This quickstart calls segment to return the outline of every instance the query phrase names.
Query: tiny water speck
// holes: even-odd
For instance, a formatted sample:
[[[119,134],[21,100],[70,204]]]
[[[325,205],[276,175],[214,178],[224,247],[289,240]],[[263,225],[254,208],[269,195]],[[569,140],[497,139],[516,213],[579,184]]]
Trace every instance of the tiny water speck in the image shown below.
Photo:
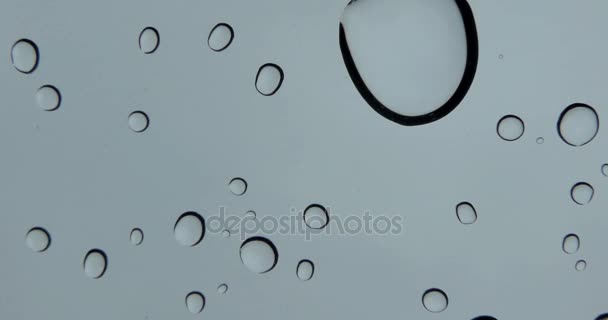
[[[226,284],[222,284],[218,286],[217,291],[220,294],[225,294],[228,290],[228,286]]]

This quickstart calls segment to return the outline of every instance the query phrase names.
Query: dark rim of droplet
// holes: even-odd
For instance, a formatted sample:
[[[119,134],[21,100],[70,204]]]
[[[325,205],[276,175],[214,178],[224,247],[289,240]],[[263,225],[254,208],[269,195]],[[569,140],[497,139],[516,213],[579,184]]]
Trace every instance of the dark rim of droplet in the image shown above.
[[[138,44],[141,51],[145,54],[150,54],[155,52],[158,48],[160,44],[160,38],[158,30],[153,27],[145,27],[141,32],[139,36],[139,39]],[[156,36],[157,42],[154,48],[150,51],[144,51],[142,47],[141,46],[141,42],[143,34],[149,30],[150,30],[154,32]]]
[[[239,181],[243,182],[243,183],[245,187],[242,193],[235,193],[233,192],[234,195],[240,196],[244,195],[247,191],[248,187],[248,184],[246,180],[240,177],[236,177],[232,179],[231,179],[228,185],[230,186],[233,182]],[[231,191],[232,193],[232,190]]]
[[[312,271],[308,277],[309,278],[304,279],[300,278],[301,280],[306,281],[307,281],[313,278],[315,270],[315,266],[313,262],[311,260],[307,259],[304,259],[300,261],[299,262],[296,269],[296,273],[298,276],[299,278],[298,272],[302,264],[307,263],[311,265]]]
[[[473,82],[477,68],[478,63],[479,51],[477,30],[473,11],[466,0],[454,0],[460,12],[464,24],[467,46],[467,53],[466,64],[463,76],[458,87],[448,101],[434,111],[423,115],[415,116],[409,116],[400,114],[392,110],[376,98],[367,86],[361,76],[357,68],[351,53],[342,23],[340,23],[339,30],[339,45],[346,68],[355,86],[368,105],[385,118],[399,124],[407,126],[414,126],[427,124],[438,120],[446,116],[451,112],[462,102]]]
[[[329,215],[327,209],[323,206],[319,204],[310,204],[303,212],[303,218],[305,223],[309,228],[314,229],[318,229],[316,230],[323,229],[329,222]],[[325,216],[325,220],[323,224],[319,227],[312,227],[308,222],[306,218],[306,214],[310,208],[311,209],[313,208],[317,208],[321,209]]]
[[[132,132],[133,131],[137,133],[141,133],[147,130],[150,124],[150,119],[146,113],[142,111],[135,111],[129,114],[129,119],[133,116],[137,114],[143,115],[146,121],[146,123],[145,127],[140,130],[136,130],[132,128]]]
[[[600,315],[594,320],[605,320],[603,319],[608,318],[608,313],[605,313]]]
[[[566,254],[573,254],[577,252],[580,248],[580,239],[578,235],[574,234],[569,234],[565,236],[563,240],[562,249]],[[577,247],[575,251],[571,252],[567,252],[565,246],[567,239],[572,238],[570,237],[574,237],[575,238],[577,243]]]
[[[130,234],[130,241],[132,238],[134,233],[139,232],[141,236],[141,238],[139,242],[133,243],[136,245],[141,245],[143,243],[144,239],[144,235],[143,231],[139,228],[133,228]]]
[[[221,284],[217,287],[217,291],[221,294],[225,294],[228,290],[228,285],[224,283],[222,284]]]
[[[206,232],[206,230],[205,219],[199,214],[195,212],[191,211],[189,212],[184,213],[178,217],[174,226],[174,232],[179,222],[184,218],[190,216],[192,216],[196,218],[200,221],[202,228],[201,234],[200,238],[193,244],[189,247],[193,247],[199,244],[203,239]]]
[[[583,206],[581,205],[585,205],[591,202],[594,196],[595,191],[593,187],[588,183],[584,182],[578,182],[580,183],[576,183],[571,189],[571,199],[577,204]],[[579,187],[580,186],[585,186],[589,187],[591,191],[591,195],[588,202],[586,203],[581,203],[576,200],[574,196],[574,192],[577,187]]]
[[[571,146],[577,147],[581,147],[589,143],[594,140],[597,135],[599,131],[600,124],[599,120],[599,116],[594,108],[586,104],[580,103],[576,103],[567,107],[560,115],[557,124],[557,130],[560,137],[565,143]],[[598,129],[593,136],[589,140],[581,145],[575,145],[568,142],[562,134],[560,127],[562,121],[565,116],[569,111],[578,107],[585,108],[590,110],[594,113],[596,120],[596,125]]]
[[[40,56],[38,46],[32,41],[28,39],[23,38],[15,42],[15,43],[11,48],[11,62],[17,71],[18,71],[25,74],[30,74],[34,72],[37,68],[39,64]],[[33,67],[28,71],[23,71],[17,68],[15,65],[13,54],[13,50],[16,45],[20,43],[20,42],[24,42],[27,43],[32,46],[35,52],[36,58],[36,60]]]
[[[200,292],[196,291],[193,291],[189,293],[186,296],[185,301],[186,307],[189,311],[188,300],[188,298],[193,295],[196,295],[201,297],[202,299],[202,308],[195,313],[201,313],[204,308],[206,303],[206,299],[204,295]]]
[[[239,251],[239,255],[243,264],[245,263],[242,259],[242,251],[244,246],[250,242],[256,241],[260,241],[266,243],[272,250],[274,254],[274,260],[272,266],[267,270],[259,273],[262,274],[266,273],[274,269],[278,262],[279,256],[279,255],[278,251],[273,242],[268,239],[264,237],[259,236],[255,236],[247,239],[242,243],[240,248]]]
[[[585,260],[578,260],[575,264],[575,270],[580,271],[582,271],[586,269],[587,264]],[[579,265],[582,265],[582,268],[579,269]]]
[[[104,260],[104,264],[102,272],[97,276],[92,279],[98,279],[102,277],[106,272],[108,264],[108,260],[107,256],[105,252],[99,249],[92,249],[85,255],[85,259],[83,261],[83,269],[85,268],[86,262],[90,255],[96,253],[100,254],[103,258]]]
[[[43,252],[47,250],[50,247],[51,243],[52,240],[49,232],[45,229],[41,227],[33,227],[35,228],[31,228],[26,234],[26,238],[27,240],[27,236],[31,233],[37,231],[43,232],[46,236],[48,240],[48,242],[46,246],[42,249],[35,252]]]
[[[255,82],[255,86],[257,91],[264,96],[271,96],[275,94],[281,87],[284,79],[284,73],[281,67],[276,64],[272,63],[269,63],[265,64],[260,67],[256,76]],[[257,84],[261,71],[267,67],[272,67],[276,68],[279,72],[280,73],[280,77],[279,82],[277,86],[272,92],[267,94],[263,93],[258,89]]]
[[[55,86],[48,84],[40,87],[38,90],[46,89],[47,88],[52,90],[57,94],[58,98],[57,105],[53,107],[55,108],[49,109],[42,109],[45,111],[54,111],[58,109],[61,105],[62,100],[62,96],[61,93]]]
[[[234,38],[234,31],[232,27],[229,24],[225,23],[220,23],[213,27],[213,28],[209,34],[208,39],[208,45],[210,49],[216,52],[219,52],[224,50],[228,48],[232,42]],[[218,27],[225,27],[229,29],[230,33],[230,38],[228,42],[222,48],[218,49],[213,49],[211,46],[210,42],[211,36],[213,33]]]
[[[449,303],[449,299],[447,295],[443,290],[436,288],[432,288],[425,291],[422,296],[422,300],[421,301],[426,310],[433,313],[438,313],[443,311],[446,309],[447,309]],[[445,299],[446,303],[445,307],[442,310],[438,311],[433,311],[429,310],[424,301],[424,297],[428,294],[433,292],[437,292],[441,294],[442,294]]]
[[[480,316],[478,317],[477,317],[471,320],[498,320],[494,317],[490,316]]]
[[[538,137],[536,141],[538,145],[539,144],[543,144],[544,142],[544,138],[542,137]]]
[[[469,225],[474,223],[475,222],[476,222],[478,216],[475,208],[470,202],[465,202],[467,201],[459,203],[456,207],[456,214],[458,219],[462,224]],[[463,222],[459,214],[459,208],[463,207],[461,206],[469,206],[472,208],[474,216],[474,218],[473,222]]]
[[[601,170],[603,175],[608,177],[608,164],[603,164]]]
[[[511,115],[506,115],[501,118],[497,123],[496,127],[496,131],[499,137],[504,140],[510,142],[515,141],[519,139],[524,135],[525,131],[525,124],[521,118],[515,115],[509,114]],[[510,118],[514,118],[522,124],[522,131],[520,135],[515,138],[511,139],[508,139],[502,136],[499,129],[501,123],[505,120]]]

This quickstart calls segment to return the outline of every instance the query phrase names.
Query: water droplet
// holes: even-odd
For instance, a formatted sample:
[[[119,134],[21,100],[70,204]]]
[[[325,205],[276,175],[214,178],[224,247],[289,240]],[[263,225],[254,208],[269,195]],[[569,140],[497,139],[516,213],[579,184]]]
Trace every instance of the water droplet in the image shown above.
[[[434,313],[438,313],[443,311],[447,308],[448,304],[448,298],[446,294],[442,290],[438,289],[428,289],[424,294],[422,300],[424,307],[429,311]]]
[[[603,175],[607,177],[608,177],[608,164],[604,164],[602,167],[602,171],[601,169]]]
[[[94,249],[89,251],[86,255],[84,259],[83,266],[85,274],[90,278],[97,279],[103,276],[107,268],[107,257],[105,253],[101,250],[97,249]]]
[[[130,240],[132,244],[137,246],[141,244],[143,244],[142,243],[144,239],[144,235],[142,230],[138,228],[136,228],[132,230],[130,234]]]
[[[586,269],[587,265],[587,264],[585,260],[580,260],[576,262],[575,266],[575,270],[578,271],[584,271]]]
[[[158,32],[155,28],[151,27],[147,27],[140,33],[139,40],[139,47],[145,54],[149,54],[155,52],[158,47],[160,41]]]
[[[39,53],[37,45],[33,41],[26,39],[21,39],[14,44],[11,51],[11,56],[12,62],[15,68],[19,71],[27,74],[33,72],[37,68],[39,57]]]
[[[595,320],[608,320],[608,313],[601,315],[596,318]]]
[[[456,208],[457,216],[460,222],[464,224],[473,224],[477,219],[477,214],[475,209],[472,204],[471,204],[467,202],[463,202],[459,204],[458,204]]]
[[[496,318],[489,316],[480,316],[473,319],[474,320],[497,320]]]
[[[225,49],[230,45],[233,40],[234,36],[234,32],[231,26],[224,23],[220,23],[213,28],[208,38],[208,44],[211,49],[217,52],[221,51]]]
[[[51,243],[51,239],[49,233],[44,229],[40,227],[36,227],[29,230],[26,235],[26,245],[31,249],[36,252],[41,252],[46,251],[49,247]]]
[[[248,211],[247,211],[245,215],[247,219],[256,219],[256,215],[257,216],[255,211],[251,210],[250,210]]]
[[[281,86],[283,81],[284,75],[283,71],[278,65],[269,63],[262,66],[259,70],[256,76],[256,88],[260,94],[266,96],[270,96],[274,94],[279,90]]]
[[[594,194],[594,190],[592,186],[585,182],[579,182],[572,187],[571,192],[571,197],[574,202],[580,205],[585,205],[591,202],[593,198]]]
[[[543,137],[539,137],[536,139],[536,143],[538,144],[542,144],[544,143],[544,139]]]
[[[303,281],[307,281],[311,279],[313,277],[314,273],[314,264],[309,260],[302,260],[298,263],[296,272],[299,279]]]
[[[253,272],[258,273],[264,273],[268,272],[274,268],[278,261],[278,252],[274,244],[268,239],[261,237],[251,237],[243,242],[240,248],[240,254],[241,260],[246,267]]]
[[[186,297],[186,304],[188,311],[194,314],[200,313],[204,308],[205,306],[205,299],[204,295],[199,292],[190,292]]]
[[[499,56],[498,56],[500,60],[503,60],[504,59],[504,55],[503,54],[499,54]]]
[[[198,213],[192,212],[188,212],[181,215],[178,219],[174,227],[174,234],[175,238],[180,245],[185,246],[194,246],[201,242],[204,236],[205,232],[205,224],[204,220]]]
[[[235,195],[239,196],[243,195],[247,191],[247,187],[248,187],[247,183],[244,179],[240,178],[233,178],[229,183],[229,188],[231,192]]]
[[[578,236],[574,234],[568,234],[564,239],[562,248],[565,253],[569,254],[573,254],[577,252],[580,248],[580,241]]]
[[[312,204],[306,208],[303,214],[305,223],[309,228],[314,229],[321,229],[325,227],[329,221],[329,217],[326,209],[322,206],[318,204]]]
[[[225,294],[228,290],[228,286],[226,284],[222,284],[218,286],[217,291],[220,294]]]
[[[599,117],[595,110],[590,106],[583,104],[573,104],[566,108],[561,114],[558,121],[558,132],[563,141],[572,146],[581,146],[585,145],[593,140],[597,134],[599,129]]]
[[[144,131],[148,128],[149,124],[149,120],[148,115],[141,111],[135,111],[130,114],[128,120],[129,123],[129,127],[135,132],[139,133]]]
[[[510,141],[514,141],[519,139],[523,135],[525,128],[523,121],[519,117],[512,115],[507,115],[500,119],[497,126],[497,130],[498,134],[503,140]]]
[[[221,233],[224,238],[229,238],[231,234],[230,233],[228,230],[223,230],[222,233]]]
[[[46,85],[39,88],[36,94],[36,100],[40,108],[47,111],[51,111],[56,110],[60,106],[61,102],[61,95],[58,89],[51,85]]]

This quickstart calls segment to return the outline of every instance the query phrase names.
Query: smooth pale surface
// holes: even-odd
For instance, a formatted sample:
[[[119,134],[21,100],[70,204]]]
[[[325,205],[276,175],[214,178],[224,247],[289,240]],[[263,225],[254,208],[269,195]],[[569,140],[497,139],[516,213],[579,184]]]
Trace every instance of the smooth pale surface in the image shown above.
[[[571,234],[571,235],[566,236],[563,241],[563,251],[567,253],[568,254],[572,254],[577,253],[580,247],[580,241],[578,236],[576,235]]]
[[[130,114],[128,119],[129,127],[135,132],[142,132],[146,130],[149,124],[149,118],[144,112],[138,111]]]
[[[476,211],[472,205],[468,203],[462,203],[458,205],[456,209],[458,218],[461,223],[466,224],[470,224],[474,223],[477,219],[477,216]]]
[[[38,54],[34,45],[28,41],[24,40],[19,40],[13,47],[11,51],[11,56],[14,67],[21,72],[26,73],[32,72],[37,65],[38,59]]]
[[[346,7],[342,20],[351,55],[363,80],[374,96],[391,110],[403,115],[412,116],[424,115],[438,109],[454,94],[462,79],[466,64],[467,54],[466,35],[461,14],[454,0],[359,0]]]
[[[101,252],[92,250],[85,256],[84,263],[84,272],[88,277],[96,279],[101,277],[104,274],[107,267],[107,263],[106,258]]]
[[[193,214],[188,214],[180,217],[177,222],[174,228],[174,236],[176,240],[180,245],[185,246],[193,246],[197,244],[201,241],[204,236],[204,232],[205,232],[203,223],[197,215]]]
[[[189,311],[194,314],[199,313],[202,311],[205,305],[205,299],[203,295],[199,292],[193,292],[189,294],[188,294],[186,298],[186,304],[188,311]]]
[[[26,238],[26,245],[32,250],[37,252],[41,252],[47,250],[50,244],[50,237],[48,233],[44,229],[40,228],[34,228],[27,233]]]
[[[507,141],[514,141],[520,138],[523,134],[525,129],[523,121],[519,118],[515,116],[508,116],[501,119],[498,124],[498,133],[501,138]]]
[[[140,35],[139,42],[140,49],[146,54],[153,53],[157,48],[160,40],[158,32],[155,28],[148,27],[143,30]]]
[[[586,183],[578,183],[572,188],[571,193],[572,198],[577,204],[581,205],[585,205],[591,202],[593,198],[594,194],[594,190],[592,186]]]
[[[434,313],[438,313],[443,311],[447,308],[448,304],[448,300],[446,295],[442,291],[438,290],[428,290],[423,296],[422,302],[425,308],[429,311]]]
[[[297,266],[296,273],[299,279],[303,281],[307,281],[309,280],[313,277],[314,271],[314,265],[311,261],[307,260],[303,260],[299,262]]]
[[[280,71],[276,66],[272,65],[265,65],[259,70],[256,81],[256,87],[259,92],[264,95],[272,95],[278,90],[282,80],[283,76]]]
[[[599,129],[598,114],[588,107],[579,106],[581,107],[575,107],[567,111],[562,117],[558,127],[562,138],[568,144],[575,146],[582,146],[592,141],[597,134]]]
[[[304,216],[304,220],[308,227],[315,229],[320,229],[326,226],[328,222],[329,218],[327,212],[323,207],[316,205],[308,207],[303,214]]]
[[[233,37],[233,33],[231,29],[227,26],[223,24],[220,24],[213,28],[209,36],[208,40],[208,44],[211,49],[215,51],[221,51],[225,49],[229,46],[231,42]]]
[[[56,88],[52,86],[43,86],[37,91],[36,96],[36,100],[40,108],[44,110],[50,111],[54,110],[58,108],[60,104],[60,94]]]
[[[258,240],[252,240],[243,244],[240,249],[240,255],[242,263],[251,271],[257,273],[264,273],[270,271],[276,263],[277,257],[273,249],[266,241]]]

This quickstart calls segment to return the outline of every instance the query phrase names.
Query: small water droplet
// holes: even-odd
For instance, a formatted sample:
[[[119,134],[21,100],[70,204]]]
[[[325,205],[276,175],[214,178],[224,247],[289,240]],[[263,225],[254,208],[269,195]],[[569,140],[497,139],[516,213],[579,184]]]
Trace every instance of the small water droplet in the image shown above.
[[[97,249],[94,249],[89,251],[86,255],[84,259],[83,266],[85,274],[90,278],[97,279],[101,277],[105,274],[107,267],[107,257],[105,253],[101,250]]]
[[[259,70],[256,76],[256,88],[260,94],[266,96],[270,96],[276,93],[280,88],[282,84],[284,76],[283,70],[279,66],[275,64],[264,64]]]
[[[233,40],[234,36],[234,32],[231,26],[225,23],[220,23],[212,29],[208,38],[208,44],[211,49],[217,52],[222,51],[230,45]]]
[[[496,318],[489,316],[480,316],[473,319],[474,320],[497,320]]]
[[[144,239],[144,235],[142,230],[138,228],[134,228],[131,232],[130,234],[130,238],[131,244],[135,245],[137,246],[142,244]]]
[[[228,286],[226,284],[222,284],[218,286],[217,291],[220,294],[225,294],[228,290]]]
[[[51,85],[46,85],[41,87],[40,87],[36,93],[36,100],[40,108],[47,111],[51,111],[55,110],[60,106],[61,102],[61,95],[58,89]]]
[[[593,198],[594,194],[594,190],[592,186],[585,182],[579,182],[572,187],[571,192],[571,197],[574,202],[580,205],[585,205],[591,202]]]
[[[255,211],[251,210],[250,210],[246,212],[245,217],[248,219],[256,219],[256,215],[257,216]]]
[[[503,54],[499,54],[499,56],[498,56],[500,60],[503,60],[504,59],[504,55]]]
[[[205,232],[205,224],[204,220],[198,213],[192,212],[188,212],[181,215],[178,219],[174,227],[174,235],[176,240],[180,245],[185,246],[194,246],[201,242],[204,236]]]
[[[573,104],[566,108],[561,114],[558,121],[558,132],[563,141],[572,146],[580,147],[587,144],[593,140],[597,134],[599,129],[599,117],[595,110],[590,106],[583,104]]]
[[[525,130],[525,126],[523,121],[519,117],[512,115],[507,115],[500,119],[497,126],[497,130],[498,134],[503,140],[510,141],[514,141],[519,139],[523,134]]]
[[[296,272],[299,279],[303,281],[307,281],[311,279],[313,277],[314,273],[314,264],[309,260],[304,259],[306,260],[302,260],[298,263]]]
[[[605,164],[603,165],[601,170],[603,175],[607,177],[608,177],[608,164]]]
[[[573,254],[577,252],[580,248],[580,240],[578,236],[574,234],[569,234],[564,238],[562,248],[565,253],[569,254]]]
[[[128,119],[129,125],[130,128],[135,132],[139,133],[144,131],[148,128],[149,124],[149,120],[148,115],[141,111],[135,111],[130,114]]]
[[[31,73],[35,70],[38,64],[39,57],[39,53],[37,45],[32,41],[28,39],[21,39],[14,44],[11,51],[11,56],[12,62],[15,68],[19,71],[26,74]]]
[[[230,233],[228,230],[223,230],[222,233],[221,233],[224,238],[229,238],[231,234]]]
[[[49,247],[51,243],[51,239],[49,233],[44,229],[40,227],[36,227],[29,230],[26,235],[26,245],[31,249],[36,252],[41,252],[46,251]]]
[[[242,263],[251,271],[257,273],[264,273],[268,272],[274,268],[278,261],[278,252],[274,244],[268,239],[261,237],[251,237],[243,242],[240,248],[240,255]]]
[[[304,220],[307,226],[312,229],[322,229],[328,224],[329,220],[329,216],[326,209],[322,205],[316,204],[312,204],[305,209],[303,214]]]
[[[536,139],[536,143],[538,144],[542,144],[544,143],[544,139],[543,137],[539,137]]]
[[[477,214],[475,209],[471,203],[467,202],[463,202],[459,204],[458,204],[456,208],[457,216],[460,222],[464,224],[473,224],[477,219]]]
[[[422,301],[425,308],[429,311],[434,313],[438,313],[443,311],[447,308],[448,304],[448,298],[446,294],[442,290],[438,289],[428,289],[423,295]]]
[[[140,33],[139,40],[139,47],[145,54],[149,54],[155,52],[158,47],[160,40],[158,31],[152,27],[147,27]]]
[[[186,304],[188,311],[194,314],[198,314],[199,313],[204,309],[205,305],[205,299],[204,295],[199,292],[190,292],[186,297]]]
[[[247,187],[248,187],[247,183],[244,179],[240,178],[233,178],[229,183],[229,188],[231,192],[235,195],[239,196],[243,195],[247,191]]]
[[[576,262],[575,266],[575,270],[578,271],[584,271],[586,269],[587,265],[587,264],[585,260],[580,260]]]

